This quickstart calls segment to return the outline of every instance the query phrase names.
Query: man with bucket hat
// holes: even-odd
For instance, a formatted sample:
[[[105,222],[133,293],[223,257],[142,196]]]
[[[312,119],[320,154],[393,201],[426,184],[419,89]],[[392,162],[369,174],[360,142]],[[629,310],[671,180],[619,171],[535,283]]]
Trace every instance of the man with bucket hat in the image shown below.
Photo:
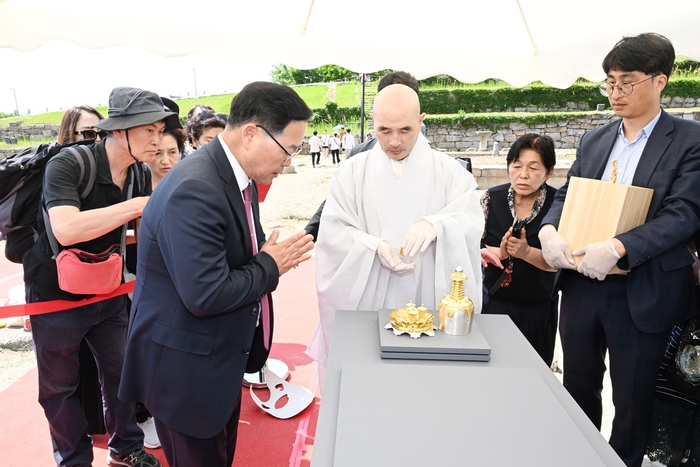
[[[85,159],[64,151],[53,157],[46,165],[42,190],[43,201],[53,234],[61,250],[71,247],[97,255],[113,246],[123,246],[123,225],[140,216],[151,193],[150,173],[142,170],[140,162],[149,162],[157,152],[165,128],[181,127],[177,114],[167,110],[158,94],[136,88],[118,87],[110,95],[108,117],[96,124],[108,134],[100,143],[85,145],[95,157]],[[92,441],[87,432],[87,423],[75,393],[79,380],[78,352],[81,340],[85,338],[93,353],[99,370],[105,413],[105,426],[110,435],[107,463],[112,466],[154,467],[160,465],[157,459],[143,449],[144,434],[135,422],[135,403],[121,401],[117,395],[123,365],[127,323],[126,295],[119,295],[95,303],[53,313],[31,316],[32,332],[37,359],[40,403],[44,409],[49,425],[56,463],[60,466],[90,466],[93,460]],[[23,257],[28,303],[57,299],[78,300],[87,297],[61,290],[54,254],[41,219],[38,241]],[[79,174],[88,173],[91,168],[96,170],[93,188],[87,189]]]

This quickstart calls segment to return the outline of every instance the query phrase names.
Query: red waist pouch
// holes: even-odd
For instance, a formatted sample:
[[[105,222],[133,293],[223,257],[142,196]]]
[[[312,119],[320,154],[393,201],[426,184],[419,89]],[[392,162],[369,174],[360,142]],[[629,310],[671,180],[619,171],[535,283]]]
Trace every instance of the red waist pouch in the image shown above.
[[[98,254],[89,253],[78,249],[66,249],[60,252],[56,259],[59,286],[61,290],[74,294],[89,295],[110,293],[120,286],[122,278],[122,258],[120,252],[120,245],[114,245],[102,253]]]

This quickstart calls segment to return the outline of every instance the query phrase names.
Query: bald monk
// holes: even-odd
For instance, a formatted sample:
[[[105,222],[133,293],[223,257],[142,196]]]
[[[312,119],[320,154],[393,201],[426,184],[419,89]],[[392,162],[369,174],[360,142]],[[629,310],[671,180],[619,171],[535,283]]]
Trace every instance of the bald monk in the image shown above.
[[[465,293],[474,301],[476,313],[481,311],[480,239],[485,227],[474,178],[451,157],[431,148],[425,138],[419,138],[421,124],[424,118],[416,92],[405,85],[395,84],[385,88],[376,95],[372,117],[378,143],[371,150],[358,154],[341,165],[329,184],[329,195],[322,214],[317,245],[316,279],[319,301],[320,323],[307,352],[319,363],[321,380],[327,358],[336,310],[372,310],[401,307],[411,300],[435,311],[439,299],[450,291],[451,283],[449,276],[460,265],[469,279],[465,283]]]

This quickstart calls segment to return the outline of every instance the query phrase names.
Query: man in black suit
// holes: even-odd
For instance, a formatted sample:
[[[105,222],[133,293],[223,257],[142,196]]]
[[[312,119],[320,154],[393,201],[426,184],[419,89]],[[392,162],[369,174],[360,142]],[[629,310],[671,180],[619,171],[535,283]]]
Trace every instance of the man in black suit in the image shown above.
[[[233,99],[227,125],[223,133],[178,164],[159,185],[144,211],[140,229],[138,267],[120,395],[121,399],[142,401],[152,414],[167,460],[171,467],[229,467],[233,462],[241,400],[241,386],[244,373],[258,371],[267,359],[272,339],[272,303],[268,296],[277,287],[279,276],[311,257],[306,253],[313,248],[312,238],[302,231],[280,242],[276,229],[266,241],[259,219],[256,183],[269,183],[291,163],[291,157],[301,149],[307,121],[313,113],[291,88],[273,83],[257,82],[248,85]]]
[[[692,264],[695,256],[687,249],[688,240],[700,227],[700,127],[698,123],[672,117],[660,109],[660,95],[672,70],[675,54],[672,44],[664,36],[646,33],[619,41],[602,62],[608,81],[601,86],[601,92],[608,97],[613,110],[620,119],[585,134],[579,144],[575,161],[568,175],[650,188],[654,191],[648,215],[644,224],[614,238],[590,244],[573,253],[557,230],[569,182],[559,190],[539,232],[545,259],[551,266],[563,269],[560,279],[562,298],[560,330],[564,354],[564,385],[592,421],[600,428],[602,415],[601,394],[605,354],[608,350],[615,412],[610,444],[628,466],[641,466],[650,427],[653,395],[659,365],[673,325],[681,323],[698,312]],[[615,265],[628,272],[623,275],[606,275]],[[581,263],[577,268],[572,256],[584,255]]]

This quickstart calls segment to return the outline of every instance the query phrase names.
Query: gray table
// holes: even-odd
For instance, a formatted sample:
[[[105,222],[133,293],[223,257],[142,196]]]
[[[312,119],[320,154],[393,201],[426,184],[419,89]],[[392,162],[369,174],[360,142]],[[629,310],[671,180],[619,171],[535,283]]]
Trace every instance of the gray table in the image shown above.
[[[388,360],[380,358],[377,312],[340,310],[337,314],[314,444],[312,467],[396,466],[515,466],[522,465],[584,467],[624,465],[616,454],[532,348],[507,316],[475,315],[476,321],[492,350],[490,362],[471,362]]]

